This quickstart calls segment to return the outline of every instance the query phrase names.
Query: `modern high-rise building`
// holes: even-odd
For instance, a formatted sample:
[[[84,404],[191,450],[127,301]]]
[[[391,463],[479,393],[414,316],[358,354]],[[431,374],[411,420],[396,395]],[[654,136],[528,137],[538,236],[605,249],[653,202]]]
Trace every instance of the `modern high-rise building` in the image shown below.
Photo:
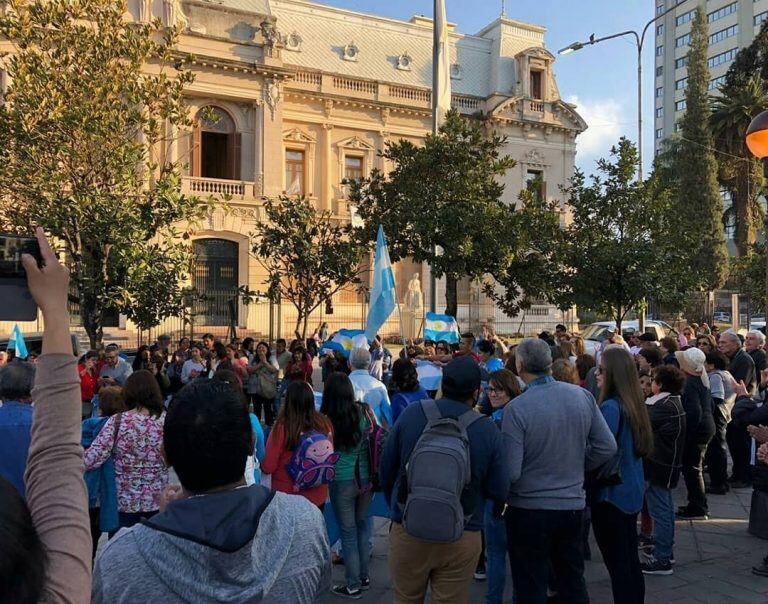
[[[685,110],[685,90],[687,83],[687,56],[689,49],[691,23],[697,6],[701,5],[706,9],[709,28],[709,48],[710,90],[715,91],[724,80],[725,75],[739,50],[752,42],[761,25],[768,17],[768,0],[653,0],[656,14],[661,14],[675,2],[676,7],[655,24],[654,134],[655,150],[659,149],[662,141],[676,131],[676,124]]]

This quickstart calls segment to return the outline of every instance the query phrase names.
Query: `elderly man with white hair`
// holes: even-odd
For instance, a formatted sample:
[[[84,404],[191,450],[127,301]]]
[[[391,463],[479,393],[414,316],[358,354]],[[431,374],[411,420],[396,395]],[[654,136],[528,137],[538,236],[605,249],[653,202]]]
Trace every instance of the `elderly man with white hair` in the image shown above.
[[[751,439],[746,430],[746,426],[737,421],[731,421],[728,425],[726,432],[726,439],[733,463],[732,468],[732,474],[729,480],[731,486],[735,488],[746,488],[750,486],[752,481],[750,465],[751,453]],[[741,341],[736,333],[727,330],[720,337],[718,344],[719,350],[729,358],[729,370],[736,383],[743,382],[749,395],[754,395],[756,390],[756,378],[755,363],[749,353],[742,348]]]
[[[367,404],[373,410],[379,423],[388,426],[392,426],[392,411],[387,390],[383,383],[370,374],[371,354],[367,348],[356,348],[351,351],[349,361],[352,371],[349,376],[354,388],[356,400]]]
[[[763,348],[766,341],[766,336],[760,331],[755,330],[747,333],[745,337],[744,347],[746,351],[754,361],[756,375],[759,375],[762,370],[768,366],[768,356]]]

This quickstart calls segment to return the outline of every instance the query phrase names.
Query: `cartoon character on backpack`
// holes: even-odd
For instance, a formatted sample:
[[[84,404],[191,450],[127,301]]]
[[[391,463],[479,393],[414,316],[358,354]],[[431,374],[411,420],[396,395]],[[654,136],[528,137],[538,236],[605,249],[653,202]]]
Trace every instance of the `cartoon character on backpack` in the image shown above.
[[[334,465],[341,455],[334,452],[333,444],[327,435],[317,431],[310,431],[301,435],[300,441],[290,461],[286,466],[286,471],[293,481],[293,491],[296,493],[325,484],[329,484],[335,478],[335,470]]]

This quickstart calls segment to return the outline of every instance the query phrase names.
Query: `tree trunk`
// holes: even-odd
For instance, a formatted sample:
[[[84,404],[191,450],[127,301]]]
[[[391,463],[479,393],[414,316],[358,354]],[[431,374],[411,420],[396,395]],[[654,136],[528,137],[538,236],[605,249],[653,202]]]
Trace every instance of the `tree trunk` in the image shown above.
[[[103,314],[102,310],[98,305],[96,298],[92,296],[86,296],[80,295],[80,313],[84,329],[88,336],[91,349],[98,350],[103,347]]]
[[[446,284],[446,294],[445,292],[446,307],[445,314],[457,318],[457,308],[458,304],[457,297],[457,288],[458,280],[455,275],[446,274],[445,278]]]
[[[735,179],[735,185],[731,192],[733,209],[735,216],[735,241],[738,255],[743,256],[749,254],[749,248],[756,241],[755,220],[753,209],[751,189],[753,184],[751,180],[752,172],[752,162],[740,162]]]
[[[309,313],[306,313],[303,319],[302,332],[302,339],[305,343],[306,341],[306,337],[308,326],[309,317]]]

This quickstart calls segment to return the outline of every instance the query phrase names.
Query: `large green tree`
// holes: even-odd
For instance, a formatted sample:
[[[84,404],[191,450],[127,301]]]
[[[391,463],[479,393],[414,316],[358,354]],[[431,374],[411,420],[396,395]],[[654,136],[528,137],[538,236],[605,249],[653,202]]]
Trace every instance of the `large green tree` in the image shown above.
[[[572,213],[572,221],[563,232],[562,257],[566,265],[559,301],[561,306],[571,303],[611,316],[619,327],[626,315],[646,297],[662,302],[679,302],[683,293],[693,286],[694,276],[689,270],[687,254],[678,241],[679,223],[675,214],[670,193],[655,175],[645,182],[638,182],[635,177],[638,159],[637,149],[629,140],[622,138],[611,151],[610,158],[597,161],[597,173],[588,179],[578,169],[566,191],[568,206]]]
[[[749,151],[745,143],[746,131],[752,119],[768,107],[768,94],[765,89],[765,85],[757,75],[745,81],[737,80],[732,84],[725,84],[719,89],[720,95],[713,98],[711,125],[715,146],[720,152],[717,157],[720,183],[730,193],[731,205],[728,222],[735,224],[735,240],[737,249],[740,256],[748,254],[750,246],[755,243],[760,214],[758,201],[763,189],[763,172],[761,163]]]
[[[287,300],[293,304],[297,311],[296,331],[305,339],[310,315],[342,289],[361,285],[360,275],[368,258],[366,246],[351,236],[352,227],[348,224],[339,224],[329,211],[318,211],[312,202],[304,198],[281,197],[277,200],[265,199],[264,206],[267,220],[257,223],[253,236],[254,240],[253,252],[267,273],[268,296],[274,301]]]
[[[6,60],[10,82],[0,114],[0,219],[6,228],[23,229],[37,223],[60,241],[69,263],[74,287],[73,298],[79,305],[82,322],[93,347],[102,344],[104,313],[110,309],[124,311],[147,326],[180,309],[180,282],[187,276],[191,249],[174,224],[193,225],[211,210],[209,202],[181,195],[180,165],[160,150],[174,131],[191,126],[182,91],[194,78],[183,66],[176,50],[179,29],[163,27],[159,20],[150,24],[131,23],[125,20],[126,0],[10,0],[0,20],[0,34],[13,47]],[[167,301],[148,310],[143,304],[152,299]]]
[[[676,201],[679,223],[675,230],[679,237],[679,243],[689,251],[690,269],[699,279],[699,287],[706,290],[713,290],[722,285],[727,274],[728,260],[723,223],[723,204],[717,179],[718,167],[714,152],[714,143],[710,127],[711,107],[708,93],[709,71],[707,62],[708,38],[708,26],[705,12],[700,5],[693,20],[687,69],[688,73],[685,95],[686,110],[680,121],[680,138],[679,151],[675,158],[675,170],[678,180]]]
[[[427,135],[423,147],[406,140],[388,143],[381,155],[394,167],[387,175],[375,169],[369,177],[352,183],[350,198],[365,226],[358,228],[357,236],[363,241],[373,242],[379,225],[383,226],[388,238],[390,255],[393,262],[407,257],[418,263],[427,262],[436,277],[446,277],[446,313],[455,316],[457,309],[457,282],[462,278],[481,279],[485,274],[497,272],[499,266],[505,266],[516,235],[512,227],[512,209],[501,200],[504,189],[501,178],[516,163],[503,152],[507,139],[494,133],[488,133],[483,122],[463,118],[457,111],[451,111],[437,135]]]

